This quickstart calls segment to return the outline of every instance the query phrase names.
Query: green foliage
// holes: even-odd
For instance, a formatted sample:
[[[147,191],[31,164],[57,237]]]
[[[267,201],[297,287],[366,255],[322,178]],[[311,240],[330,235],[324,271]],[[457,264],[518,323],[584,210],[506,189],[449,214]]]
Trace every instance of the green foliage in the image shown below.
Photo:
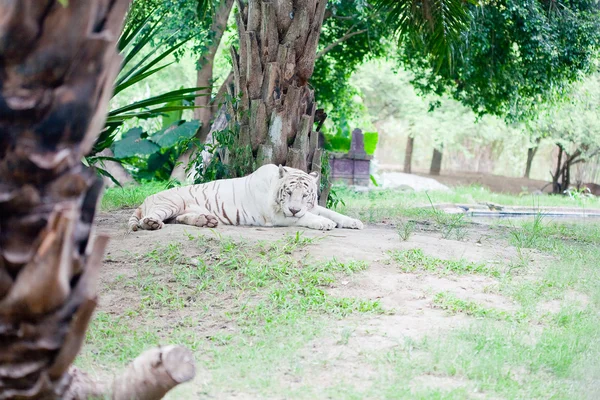
[[[111,148],[117,161],[128,166],[136,180],[168,180],[171,172],[180,154],[186,150],[195,133],[199,127],[199,122],[195,120],[187,122],[178,121],[171,125],[156,132],[149,134],[139,127],[133,128],[123,134],[121,139],[114,141]]]
[[[349,82],[351,75],[361,64],[370,59],[384,56],[389,47],[387,39],[393,33],[384,22],[381,13],[375,11],[362,0],[329,0],[319,42],[319,52],[327,51],[317,58],[311,84],[315,90],[315,95],[320,107],[324,107],[339,136],[348,137],[355,126],[360,115],[364,115],[364,110],[353,98],[359,93]]]
[[[161,18],[156,10],[152,9],[148,13],[131,23],[127,24],[118,42],[117,46],[123,56],[123,60],[114,90],[113,96],[135,85],[143,84],[155,74],[171,65],[173,61],[161,64],[185,44],[187,39],[171,44],[169,40],[158,38],[161,34]],[[105,126],[95,143],[92,154],[97,153],[111,146],[113,142],[120,132],[125,122],[134,119],[168,118],[163,122],[172,121],[179,121],[181,113],[185,110],[194,108],[193,100],[199,95],[208,95],[206,88],[200,88],[194,87],[175,90],[148,97],[111,110],[108,114]],[[197,92],[205,90],[201,94]]]
[[[600,148],[600,74],[594,74],[573,87],[569,94],[570,101],[563,102],[554,107],[549,107],[541,113],[540,118],[531,124],[533,128],[542,138],[546,138],[563,147],[570,154],[579,149],[582,153],[581,159],[585,159],[591,155],[597,153]]]
[[[372,156],[375,152],[379,137],[378,132],[365,132],[364,135],[364,148],[367,154]]]
[[[334,152],[346,153],[350,150],[351,140],[349,137],[337,136],[339,135],[324,134],[325,140],[325,149],[329,151]]]
[[[135,0],[127,16],[125,27],[136,26],[150,16],[150,23],[158,23],[160,29],[153,41],[154,43],[163,42],[173,45],[182,41],[186,42],[191,41],[192,45],[191,50],[198,55],[204,51],[212,35],[208,28],[212,21],[212,14],[220,0]],[[184,49],[180,48],[174,53],[178,57],[183,55]]]
[[[113,144],[113,151],[115,158],[120,159],[138,156],[144,156],[152,154],[159,150],[160,148],[157,144],[147,139],[148,136],[141,128],[137,127],[128,131],[123,134],[121,140],[115,141]]]
[[[535,0],[499,0],[470,7],[470,23],[460,36],[451,41],[448,56],[452,58],[452,64],[440,63],[438,57],[423,46],[424,40],[404,40],[400,53],[400,62],[416,74],[412,82],[422,93],[449,94],[469,107],[479,115],[490,114],[513,120],[525,120],[535,115],[539,106],[546,102],[550,102],[563,95],[571,82],[592,69],[600,38],[598,11],[598,3],[585,0],[550,2]]]
[[[407,43],[411,46],[419,47],[423,53],[431,56],[435,61],[434,66],[437,71],[443,64],[448,68],[453,69],[453,51],[456,42],[461,40],[462,33],[467,29],[471,18],[467,4],[477,5],[479,1],[473,0],[373,0],[372,3],[377,9],[385,14],[385,24],[397,31],[401,46]]]
[[[414,74],[402,69],[396,69],[393,61],[375,60],[362,65],[352,77],[352,82],[361,92],[362,101],[367,110],[373,125],[377,127],[382,139],[385,133],[385,147],[382,154],[383,162],[401,164],[404,145],[407,136],[415,137],[415,146],[413,154],[413,167],[420,168],[429,167],[432,147],[442,145],[448,154],[465,160],[470,168],[468,160],[480,158],[483,151],[489,154],[492,163],[498,160],[498,167],[502,167],[505,174],[509,174],[508,168],[519,165],[518,173],[522,173],[520,160],[525,158],[526,152],[519,153],[523,148],[524,137],[520,135],[522,127],[516,124],[509,125],[500,118],[489,116],[479,117],[471,110],[458,101],[445,96],[441,98],[434,95],[420,96],[411,84]],[[439,101],[440,105],[433,111],[429,111],[429,102]],[[368,138],[365,133],[365,147],[368,147]]]

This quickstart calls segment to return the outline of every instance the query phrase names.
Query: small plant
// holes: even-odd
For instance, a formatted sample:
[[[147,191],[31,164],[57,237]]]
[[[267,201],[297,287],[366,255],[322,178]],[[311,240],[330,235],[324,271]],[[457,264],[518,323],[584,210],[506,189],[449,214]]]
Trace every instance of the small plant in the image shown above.
[[[400,239],[404,241],[408,241],[410,237],[413,233],[415,229],[416,225],[415,221],[410,220],[405,222],[400,222],[398,227],[397,228],[397,232]]]
[[[452,314],[463,313],[472,316],[482,318],[490,318],[498,320],[510,320],[511,316],[504,311],[497,310],[492,308],[487,308],[473,301],[460,299],[454,294],[447,292],[438,292],[433,299],[433,305],[438,308],[448,311]]]
[[[427,198],[431,206],[433,216],[436,223],[441,232],[444,239],[452,239],[453,235],[456,240],[463,241],[466,236],[465,224],[466,226],[465,213],[453,214],[448,214],[438,209],[436,209],[427,191],[426,194]]]
[[[445,260],[425,255],[421,249],[412,249],[404,251],[391,251],[388,253],[392,260],[396,262],[403,272],[408,272],[425,271],[432,272],[443,275],[451,273],[461,275],[473,273],[497,277],[501,276],[498,270],[483,263],[474,263],[463,260]]]
[[[512,241],[515,246],[519,250],[523,248],[534,248],[539,241],[543,236],[545,215],[538,210],[531,224],[526,224],[522,227],[516,227],[512,224],[510,233],[512,238]]]

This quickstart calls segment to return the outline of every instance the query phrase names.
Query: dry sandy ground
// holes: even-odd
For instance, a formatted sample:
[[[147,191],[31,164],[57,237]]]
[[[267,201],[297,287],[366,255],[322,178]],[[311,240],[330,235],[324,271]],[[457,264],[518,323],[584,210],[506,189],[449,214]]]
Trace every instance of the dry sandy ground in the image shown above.
[[[471,319],[464,315],[451,315],[432,306],[432,299],[435,293],[443,291],[452,293],[460,298],[474,300],[486,306],[509,311],[515,308],[512,302],[488,289],[499,283],[493,278],[474,274],[443,277],[425,273],[400,273],[397,266],[387,261],[386,251],[419,248],[427,255],[443,259],[491,263],[506,265],[518,258],[515,249],[496,241],[489,226],[479,225],[471,227],[466,241],[445,240],[436,232],[423,232],[414,235],[406,242],[400,241],[395,228],[385,225],[371,226],[360,231],[336,230],[329,232],[305,231],[305,236],[322,238],[303,250],[316,259],[363,260],[370,266],[364,271],[352,275],[345,280],[336,282],[329,290],[334,296],[379,299],[388,313],[384,315],[365,315],[357,314],[333,323],[331,337],[313,343],[306,349],[305,362],[309,364],[317,359],[329,362],[315,362],[308,375],[299,382],[292,380],[285,382],[285,373],[280,377],[290,388],[310,382],[315,386],[325,388],[342,378],[368,382],[370,375],[376,373],[361,363],[359,355],[365,352],[391,348],[405,342],[407,338],[416,339],[466,325]],[[210,236],[210,231],[182,225],[166,225],[163,230],[126,233],[126,223],[131,211],[123,210],[109,213],[100,213],[97,217],[97,232],[111,235],[108,251],[109,261],[105,262],[101,275],[101,293],[100,310],[111,313],[118,313],[127,307],[127,301],[135,301],[127,294],[110,289],[119,276],[133,273],[127,263],[117,261],[126,254],[144,254],[162,244],[181,242],[185,246],[192,246],[185,233],[203,233]],[[259,228],[220,226],[215,231],[224,237],[241,238],[246,241],[275,240],[296,232],[295,228]],[[443,377],[423,376],[419,385],[450,388],[464,386],[470,383]],[[352,333],[346,346],[336,344],[340,336],[339,332],[349,327]],[[220,398],[252,398],[252,394],[230,393]],[[190,387],[211,384],[203,377]]]
[[[426,171],[413,171],[413,174],[418,176],[435,179],[439,183],[449,187],[456,187],[474,185],[480,185],[487,188],[493,192],[519,195],[524,191],[531,193],[544,188],[545,193],[551,192],[551,185],[546,181],[518,177],[510,177],[472,172],[454,171],[442,171],[440,176],[432,176]],[[402,166],[394,165],[383,165],[379,165],[380,173],[387,171],[392,172],[402,172]]]

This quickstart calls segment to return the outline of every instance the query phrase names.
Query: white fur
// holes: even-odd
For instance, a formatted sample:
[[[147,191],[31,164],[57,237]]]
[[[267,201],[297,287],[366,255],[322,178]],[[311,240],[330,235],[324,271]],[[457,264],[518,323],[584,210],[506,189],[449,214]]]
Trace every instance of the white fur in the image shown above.
[[[357,229],[363,229],[363,224],[359,221],[317,205],[316,200],[316,185],[318,181],[318,173],[308,174],[296,169],[269,164],[261,167],[247,177],[216,181],[200,185],[188,186],[171,189],[148,197],[130,219],[130,228],[136,231],[137,227],[144,229],[160,229],[164,221],[175,218],[178,222],[198,226],[213,226],[210,221],[218,219],[221,223],[235,225],[274,226],[296,226],[324,230],[329,230],[335,227]],[[278,202],[278,191],[283,184],[294,178],[312,183],[312,199],[307,195],[307,191],[299,187],[293,188],[282,203]]]

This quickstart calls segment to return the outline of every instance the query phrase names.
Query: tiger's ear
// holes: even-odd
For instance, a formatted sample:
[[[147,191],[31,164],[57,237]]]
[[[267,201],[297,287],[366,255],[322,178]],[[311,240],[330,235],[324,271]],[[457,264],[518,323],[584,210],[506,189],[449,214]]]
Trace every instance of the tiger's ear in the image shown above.
[[[287,175],[287,172],[281,164],[279,164],[279,177],[282,178],[286,175]]]
[[[319,172],[315,171],[312,172],[308,174],[312,177],[313,177],[316,182],[319,182],[320,175]]]

